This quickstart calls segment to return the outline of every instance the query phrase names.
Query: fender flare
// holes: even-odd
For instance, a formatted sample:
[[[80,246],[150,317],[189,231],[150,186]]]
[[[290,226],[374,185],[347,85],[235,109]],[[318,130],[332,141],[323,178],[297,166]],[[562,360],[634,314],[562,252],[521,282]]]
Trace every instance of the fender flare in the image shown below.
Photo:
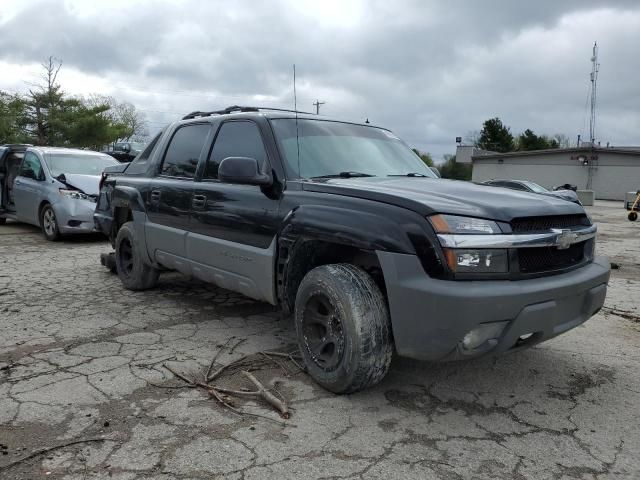
[[[322,205],[302,205],[291,210],[284,218],[278,237],[278,249],[276,259],[276,289],[278,301],[286,312],[291,312],[295,286],[306,272],[315,265],[313,247],[308,244],[314,241],[324,242],[371,252],[382,251],[416,255],[415,238],[427,239],[420,216],[408,210],[388,206],[381,208],[379,212]],[[309,256],[309,262],[294,261],[301,255],[305,257]],[[340,252],[336,250],[336,256],[340,257]]]
[[[116,185],[111,194],[111,204],[113,209],[118,208],[127,208],[134,212],[146,212],[144,202],[139,191],[135,188],[127,186],[120,186]]]
[[[416,254],[415,249],[404,227],[395,220],[378,214],[331,206],[315,205],[302,205],[289,212],[284,219],[279,234],[280,238],[296,239],[301,237],[345,245],[371,251],[380,250],[411,254]]]
[[[112,228],[116,228],[115,210],[119,208],[126,208],[132,212],[135,233],[139,249],[143,256],[144,262],[152,266],[157,267],[156,263],[149,254],[146,241],[145,225],[147,221],[146,207],[138,189],[123,185],[116,185],[111,194],[111,208],[114,215]],[[114,239],[117,234],[114,230]]]

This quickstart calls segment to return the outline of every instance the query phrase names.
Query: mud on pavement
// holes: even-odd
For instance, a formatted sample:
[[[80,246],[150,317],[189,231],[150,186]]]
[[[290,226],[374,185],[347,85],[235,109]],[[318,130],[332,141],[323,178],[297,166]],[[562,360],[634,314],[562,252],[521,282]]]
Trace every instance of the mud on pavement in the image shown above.
[[[124,291],[117,278],[99,265],[99,254],[109,248],[105,241],[91,236],[49,244],[34,228],[8,223],[0,231],[0,479],[68,479],[351,478],[355,479],[494,478],[606,479],[640,477],[640,433],[638,427],[640,396],[640,300],[640,227],[627,221],[618,203],[603,202],[590,210],[601,229],[599,250],[621,266],[613,271],[606,308],[582,327],[530,350],[506,356],[453,364],[432,364],[396,359],[387,378],[373,389],[349,396],[335,396],[317,387],[302,373],[286,373],[275,365],[256,374],[288,399],[292,417],[285,421],[258,400],[243,400],[241,408],[267,417],[239,416],[221,407],[201,389],[188,388],[163,367],[163,363],[187,374],[203,373],[220,347],[233,337],[244,341],[231,353],[224,351],[218,361],[225,363],[260,350],[286,350],[294,344],[293,325],[270,306],[173,274],[162,275],[159,287],[147,292]],[[243,380],[231,379],[239,389]]]

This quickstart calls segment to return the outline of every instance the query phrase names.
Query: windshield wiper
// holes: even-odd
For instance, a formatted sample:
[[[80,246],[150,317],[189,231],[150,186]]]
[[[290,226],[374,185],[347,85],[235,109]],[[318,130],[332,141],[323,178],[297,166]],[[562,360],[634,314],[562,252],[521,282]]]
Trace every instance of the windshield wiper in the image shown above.
[[[390,177],[429,177],[426,175],[421,173],[413,172],[407,172],[409,173],[401,174],[395,174],[387,175]]]
[[[372,177],[375,175],[360,172],[350,171],[344,171],[337,174],[332,174],[310,177],[312,179],[338,178],[344,178],[367,177]]]

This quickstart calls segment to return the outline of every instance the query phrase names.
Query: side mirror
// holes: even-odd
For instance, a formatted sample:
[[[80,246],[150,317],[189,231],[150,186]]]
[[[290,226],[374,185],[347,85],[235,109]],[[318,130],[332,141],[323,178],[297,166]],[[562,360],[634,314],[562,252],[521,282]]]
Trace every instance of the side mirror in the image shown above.
[[[435,167],[429,167],[431,171],[435,174],[437,178],[441,178],[441,175],[439,169]]]
[[[22,171],[20,175],[26,178],[31,178],[29,179],[37,180],[35,172],[31,169],[27,169],[23,171]]]
[[[229,183],[253,185],[264,186],[268,186],[272,184],[272,179],[267,175],[260,172],[258,161],[254,158],[242,157],[227,157],[221,161],[218,170],[218,177],[220,181]]]

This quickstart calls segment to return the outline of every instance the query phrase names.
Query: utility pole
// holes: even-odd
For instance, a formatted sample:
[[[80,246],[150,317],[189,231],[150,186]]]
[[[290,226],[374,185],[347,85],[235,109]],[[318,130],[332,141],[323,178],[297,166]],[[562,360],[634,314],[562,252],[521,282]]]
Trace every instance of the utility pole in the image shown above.
[[[597,43],[594,43],[593,49],[593,53],[591,58],[592,66],[592,70],[590,75],[591,87],[591,100],[590,133],[590,139],[589,141],[593,144],[595,140],[596,106],[597,94],[597,78],[600,66],[598,62],[598,50]]]
[[[316,108],[316,114],[319,115],[320,106],[325,104],[327,102],[321,102],[318,100],[316,100],[313,104]]]

